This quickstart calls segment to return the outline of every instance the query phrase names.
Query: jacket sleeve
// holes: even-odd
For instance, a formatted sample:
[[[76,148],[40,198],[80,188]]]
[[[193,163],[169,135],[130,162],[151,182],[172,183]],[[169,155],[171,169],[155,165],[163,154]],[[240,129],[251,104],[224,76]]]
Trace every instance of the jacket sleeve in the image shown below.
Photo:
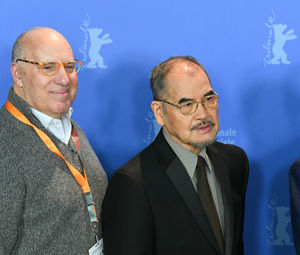
[[[13,151],[8,151],[7,147],[4,149],[6,144],[2,144],[0,151],[0,218],[0,254],[10,254],[17,242],[19,226],[21,221],[23,208],[26,195],[26,190],[23,179],[20,175],[19,170],[23,163],[10,156],[15,154]]]
[[[243,182],[242,200],[243,202],[241,215],[241,229],[240,242],[239,254],[243,255],[244,253],[244,243],[243,239],[244,225],[245,205],[246,197],[246,192],[248,183],[249,173],[249,161],[247,156],[245,152],[243,151],[242,155],[244,164],[244,168]]]
[[[248,183],[249,173],[249,163],[248,158],[244,150],[237,146],[227,145],[228,148],[230,148],[229,153],[226,158],[228,166],[228,169],[230,169],[230,179],[232,192],[238,194],[237,198],[239,199],[235,200],[236,205],[234,222],[235,220],[235,236],[236,240],[233,248],[235,254],[244,255],[244,242],[243,238],[244,226],[245,204],[246,196],[246,192]]]
[[[289,176],[290,199],[290,207],[291,221],[293,234],[294,242],[295,247],[297,254],[300,254],[300,159],[298,159],[292,166],[290,169]]]
[[[123,171],[114,174],[110,182],[103,202],[102,215],[103,238],[104,244],[104,255],[148,255],[153,254],[153,221],[150,207],[145,193],[139,180],[138,180],[130,173]]]

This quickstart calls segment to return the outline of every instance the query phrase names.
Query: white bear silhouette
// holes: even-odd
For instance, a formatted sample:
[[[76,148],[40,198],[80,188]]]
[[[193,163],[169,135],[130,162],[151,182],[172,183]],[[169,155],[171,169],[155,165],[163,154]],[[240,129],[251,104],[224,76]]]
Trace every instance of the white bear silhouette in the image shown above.
[[[90,57],[90,61],[87,65],[87,68],[97,68],[97,64],[99,68],[107,68],[106,64],[105,66],[104,64],[102,56],[100,54],[100,50],[103,45],[112,43],[112,40],[107,38],[111,35],[108,33],[104,34],[100,39],[99,36],[103,31],[103,29],[99,28],[89,28],[85,30],[87,30],[89,34],[90,42],[90,47],[88,53],[89,59]]]
[[[273,54],[274,56],[270,61],[271,64],[280,64],[280,59],[283,64],[290,64],[291,62],[287,60],[287,55],[283,48],[287,40],[292,40],[297,38],[298,37],[294,34],[294,30],[292,29],[288,30],[285,34],[284,32],[287,27],[287,25],[281,24],[273,24],[272,26],[274,33],[274,43],[272,49]]]
[[[288,234],[286,228],[287,230],[288,224],[289,224],[291,220],[290,219],[289,208],[287,207],[275,207],[276,209],[277,219],[277,223],[275,231],[276,236],[277,236],[276,240],[273,241],[273,245],[281,245],[285,244],[287,245],[291,245],[293,244],[291,241],[290,235]]]

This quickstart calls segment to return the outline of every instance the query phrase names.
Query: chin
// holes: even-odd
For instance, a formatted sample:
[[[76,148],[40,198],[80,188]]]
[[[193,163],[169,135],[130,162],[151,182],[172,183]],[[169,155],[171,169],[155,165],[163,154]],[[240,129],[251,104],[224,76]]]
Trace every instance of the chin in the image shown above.
[[[64,105],[59,105],[54,109],[53,110],[58,114],[62,114],[66,113],[69,109],[70,108],[70,104],[62,104]]]
[[[210,145],[216,141],[216,137],[213,137],[213,138],[205,140],[204,140],[197,142],[192,142],[189,144],[196,148],[202,148],[206,146]]]
[[[60,110],[60,111],[57,110],[52,112],[52,116],[55,116],[55,118],[60,118],[69,110],[64,111]]]

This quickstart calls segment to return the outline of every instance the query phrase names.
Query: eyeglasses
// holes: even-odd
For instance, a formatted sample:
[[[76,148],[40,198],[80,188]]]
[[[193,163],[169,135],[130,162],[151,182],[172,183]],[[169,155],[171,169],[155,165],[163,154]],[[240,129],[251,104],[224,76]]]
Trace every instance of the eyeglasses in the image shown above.
[[[178,108],[182,114],[187,115],[189,115],[195,113],[198,108],[199,103],[201,103],[205,109],[209,110],[214,109],[218,106],[218,102],[219,98],[218,94],[215,92],[214,92],[211,94],[203,97],[201,101],[198,102],[194,100],[190,100],[186,102],[184,102],[179,105],[174,104],[170,102],[163,100],[157,100],[155,101],[160,101],[168,104]]]
[[[39,65],[42,71],[42,73],[48,76],[52,76],[56,74],[59,70],[60,66],[63,66],[68,74],[72,74],[75,71],[77,73],[83,63],[77,60],[72,60],[61,63],[55,62],[54,61],[48,62],[38,62],[30,61],[22,59],[17,59],[16,62],[21,61],[27,63],[38,65]]]

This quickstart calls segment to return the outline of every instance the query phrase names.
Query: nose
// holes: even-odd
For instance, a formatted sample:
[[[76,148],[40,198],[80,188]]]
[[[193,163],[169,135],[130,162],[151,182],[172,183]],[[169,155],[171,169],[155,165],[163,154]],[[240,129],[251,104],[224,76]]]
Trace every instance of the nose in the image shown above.
[[[70,78],[68,73],[66,71],[63,65],[62,64],[59,68],[59,69],[55,76],[56,78],[56,82],[59,84],[63,86],[67,86],[70,82]]]
[[[198,104],[198,108],[196,110],[194,114],[194,118],[198,120],[202,120],[206,119],[209,115],[208,111],[203,105],[200,101]]]

